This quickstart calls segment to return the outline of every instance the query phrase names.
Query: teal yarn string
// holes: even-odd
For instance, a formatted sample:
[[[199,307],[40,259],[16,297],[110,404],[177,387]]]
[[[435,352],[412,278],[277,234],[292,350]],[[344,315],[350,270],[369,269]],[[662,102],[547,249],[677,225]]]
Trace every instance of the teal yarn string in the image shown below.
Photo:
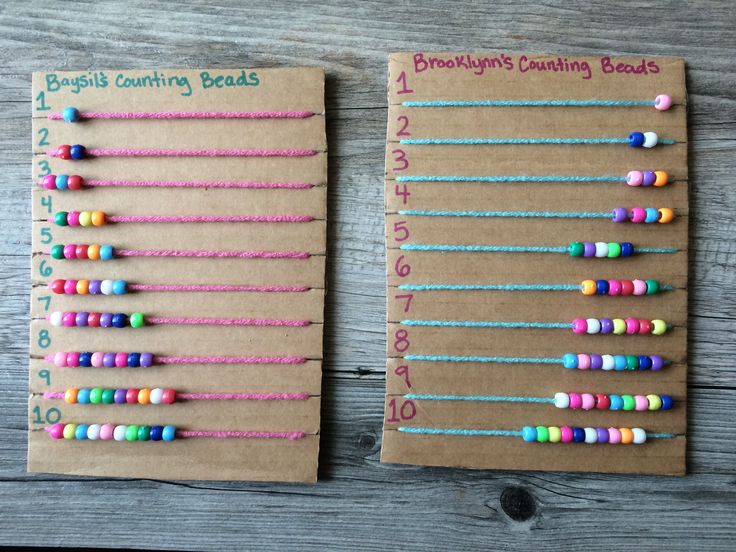
[[[572,323],[550,322],[508,322],[486,321],[461,321],[439,320],[402,320],[400,324],[408,326],[441,327],[459,327],[482,328],[524,328],[547,329],[568,329],[572,327]]]
[[[489,218],[499,217],[514,218],[578,218],[582,219],[605,218],[612,218],[612,212],[550,212],[544,211],[540,212],[524,211],[453,211],[431,210],[401,210],[396,213],[400,215],[411,216],[457,217],[466,217]]]
[[[400,432],[417,434],[436,435],[480,436],[492,436],[521,437],[523,432],[512,430],[486,430],[464,429],[445,429],[437,428],[415,427],[400,427],[396,429]]]
[[[526,246],[504,246],[482,245],[452,245],[430,244],[404,244],[399,247],[403,250],[426,251],[452,251],[475,252],[531,252],[554,253],[566,253],[569,249],[566,247]]]
[[[465,362],[515,364],[537,363],[542,364],[561,364],[564,358],[555,358],[543,357],[539,358],[525,357],[497,357],[475,356],[432,355],[406,355],[402,358],[409,361],[449,362]]]
[[[404,398],[410,400],[424,400],[447,401],[491,402],[533,403],[540,404],[554,404],[555,398],[541,397],[507,396],[483,396],[477,395],[471,396],[432,394],[405,394]]]
[[[427,138],[425,139],[403,139],[398,142],[404,145],[549,145],[572,144],[629,144],[628,138]],[[673,145],[677,141],[670,139],[660,139],[657,144],[668,145]]]
[[[521,182],[521,183],[542,182],[570,182],[574,183],[587,182],[627,182],[626,176],[615,176],[611,175],[595,176],[567,176],[545,175],[543,176],[396,176],[396,182],[471,182],[494,183]]]

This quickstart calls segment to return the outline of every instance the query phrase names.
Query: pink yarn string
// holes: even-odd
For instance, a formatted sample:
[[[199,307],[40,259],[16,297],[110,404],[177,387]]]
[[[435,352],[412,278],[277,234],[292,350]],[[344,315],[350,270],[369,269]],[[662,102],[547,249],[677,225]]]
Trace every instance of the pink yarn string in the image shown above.
[[[301,432],[270,432],[248,431],[208,431],[186,430],[176,430],[176,436],[182,438],[198,438],[196,437],[227,439],[279,439],[298,440],[305,437],[307,433]]]
[[[228,258],[251,258],[274,259],[306,259],[311,256],[309,252],[293,251],[222,251],[200,250],[185,250],[181,251],[171,250],[135,250],[115,249],[114,254],[120,257],[175,257]],[[46,252],[51,250],[43,250]]]
[[[308,400],[311,396],[307,393],[176,393],[176,398],[183,400],[242,400],[265,401],[301,401]]]
[[[278,293],[303,292],[309,291],[311,288],[304,286],[258,286],[236,285],[160,285],[138,284],[128,284],[127,289],[131,291],[148,292],[160,292],[164,291],[181,292],[253,292]]]
[[[200,181],[170,181],[148,180],[139,181],[123,180],[111,180],[89,179],[84,182],[85,186],[92,187],[126,187],[181,188],[237,188],[260,189],[309,189],[314,187],[314,184],[298,182],[276,182],[244,181],[240,182],[234,181],[216,181],[212,182]]]
[[[222,216],[107,216],[106,221],[113,223],[207,223],[230,222],[273,223],[297,223],[310,222],[314,220],[313,216],[290,215],[235,215],[231,216],[226,215]]]
[[[259,319],[243,318],[239,319],[217,318],[201,318],[171,317],[145,317],[144,319],[146,324],[161,325],[207,325],[230,326],[246,326],[269,327],[305,327],[311,325],[309,320],[264,319]]]
[[[312,117],[316,113],[309,111],[276,111],[254,112],[96,112],[79,112],[79,119],[203,119],[300,119]],[[48,120],[62,120],[64,115],[60,113],[48,114]]]
[[[106,149],[95,148],[86,150],[87,156],[92,157],[213,157],[300,157],[313,156],[319,153],[317,150],[307,149],[243,149],[221,150],[217,149],[205,150],[183,150],[161,149]],[[58,153],[54,150],[48,150],[47,155],[51,157],[56,157]]]

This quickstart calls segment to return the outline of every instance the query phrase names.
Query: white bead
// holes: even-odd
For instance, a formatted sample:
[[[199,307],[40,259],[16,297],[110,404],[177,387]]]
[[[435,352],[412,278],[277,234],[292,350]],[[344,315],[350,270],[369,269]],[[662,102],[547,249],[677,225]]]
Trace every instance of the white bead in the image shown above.
[[[595,318],[591,318],[586,320],[587,324],[587,334],[596,334],[600,333],[601,328],[601,324],[599,320]]]
[[[151,390],[150,395],[150,403],[153,404],[160,404],[162,401],[163,389],[159,388],[155,388]]]
[[[633,438],[633,444],[642,444],[646,442],[647,436],[645,430],[641,428],[632,428]]]
[[[643,147],[647,148],[651,148],[657,145],[658,141],[658,135],[654,132],[644,132],[644,140]]]
[[[88,427],[87,432],[87,438],[90,440],[98,440],[99,438],[100,432],[100,428],[101,428],[100,424],[92,424]]]
[[[609,371],[614,369],[615,365],[615,360],[613,356],[611,355],[602,355],[602,369],[605,370]]]
[[[587,427],[584,428],[585,436],[585,443],[589,444],[593,444],[597,443],[597,432],[595,428]]]
[[[113,293],[113,281],[111,280],[102,280],[100,286],[101,293],[105,295],[112,295]]]
[[[57,327],[62,326],[62,321],[63,313],[59,311],[55,311],[50,314],[49,319],[50,324]]]
[[[568,394],[563,392],[556,393],[554,398],[555,402],[554,403],[557,408],[565,409],[569,407],[570,401]]]
[[[608,256],[608,244],[605,242],[595,242],[595,257],[602,258]]]
[[[124,441],[126,440],[126,436],[127,426],[123,425],[118,425],[114,427],[113,437],[115,441]]]

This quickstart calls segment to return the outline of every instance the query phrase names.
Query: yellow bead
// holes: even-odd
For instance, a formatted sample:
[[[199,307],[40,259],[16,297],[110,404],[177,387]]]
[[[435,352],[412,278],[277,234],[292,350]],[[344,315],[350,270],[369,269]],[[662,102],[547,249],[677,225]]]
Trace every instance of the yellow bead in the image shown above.
[[[150,402],[150,398],[151,390],[148,388],[143,388],[139,390],[138,395],[138,403],[141,404],[149,404]]]
[[[88,256],[88,259],[93,260],[99,260],[100,258],[100,245],[89,245],[87,252]]]
[[[667,329],[667,325],[666,322],[660,319],[651,320],[652,324],[652,335],[661,335],[665,333]]]
[[[595,280],[584,280],[581,284],[581,290],[584,295],[588,296],[597,294],[596,293],[597,288]]]
[[[614,319],[612,320],[613,324],[613,333],[616,335],[623,335],[626,331],[626,324],[624,320],[622,319]]]
[[[668,183],[669,179],[668,173],[664,171],[655,171],[655,181],[653,185],[657,187],[661,187],[666,185]]]
[[[87,211],[82,211],[79,215],[79,222],[80,226],[87,227],[91,226],[92,224],[92,216],[91,212]]]
[[[627,428],[620,428],[621,438],[621,444],[631,444],[633,441],[633,433],[631,429]]]
[[[561,431],[559,427],[551,426],[548,428],[549,432],[549,442],[554,443],[560,442],[561,438]]]
[[[95,211],[91,213],[91,221],[94,226],[104,226],[106,223],[106,216],[104,212],[100,211]]]
[[[89,290],[89,281],[87,280],[78,280],[76,286],[76,293],[80,295],[83,295],[88,294]]]
[[[665,224],[671,222],[674,218],[674,214],[672,210],[668,208],[661,208],[658,210],[659,214],[659,218],[658,222],[661,224]]]
[[[69,388],[65,393],[64,398],[65,402],[70,403],[68,404],[73,404],[77,403],[78,388]]]
[[[651,394],[646,396],[649,404],[648,409],[652,411],[661,409],[662,405],[662,401],[658,394]]]
[[[63,435],[64,439],[73,440],[75,437],[77,426],[77,424],[66,424],[63,430]]]

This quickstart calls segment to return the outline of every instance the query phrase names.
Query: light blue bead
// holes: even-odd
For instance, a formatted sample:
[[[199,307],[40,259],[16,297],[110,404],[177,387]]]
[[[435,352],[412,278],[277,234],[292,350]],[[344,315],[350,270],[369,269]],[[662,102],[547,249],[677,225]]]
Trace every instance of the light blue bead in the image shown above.
[[[563,355],[563,366],[566,368],[573,369],[577,368],[578,364],[578,360],[577,355],[571,353],[567,353]]]
[[[56,188],[59,190],[64,190],[68,189],[68,175],[62,175],[64,174],[60,175],[57,175],[55,181]]]
[[[90,388],[79,388],[77,395],[77,403],[82,404],[90,404]]]
[[[537,438],[537,431],[535,427],[531,426],[524,426],[522,429],[522,437],[525,442],[536,442]]]
[[[100,259],[103,260],[110,260],[112,259],[114,255],[114,251],[112,246],[108,245],[102,245],[100,248]]]
[[[75,432],[75,439],[80,440],[86,440],[87,438],[87,434],[89,426],[86,424],[79,424],[76,429]]]
[[[622,397],[618,395],[613,394],[609,396],[610,402],[610,410],[614,411],[621,410],[623,406],[623,401]]]
[[[625,370],[627,367],[627,360],[625,356],[623,355],[615,355],[614,358],[614,369],[617,370]]]
[[[659,217],[659,213],[657,209],[652,207],[647,207],[649,208],[645,208],[645,223],[651,224],[658,221]]]
[[[176,430],[175,426],[172,426],[168,425],[163,427],[162,439],[165,441],[173,441],[175,438]]]
[[[64,108],[62,114],[64,121],[69,122],[77,122],[79,119],[79,112],[76,108],[72,107]]]
[[[127,283],[123,280],[115,280],[113,283],[113,294],[117,295],[121,295],[125,294],[127,290],[126,289]]]

